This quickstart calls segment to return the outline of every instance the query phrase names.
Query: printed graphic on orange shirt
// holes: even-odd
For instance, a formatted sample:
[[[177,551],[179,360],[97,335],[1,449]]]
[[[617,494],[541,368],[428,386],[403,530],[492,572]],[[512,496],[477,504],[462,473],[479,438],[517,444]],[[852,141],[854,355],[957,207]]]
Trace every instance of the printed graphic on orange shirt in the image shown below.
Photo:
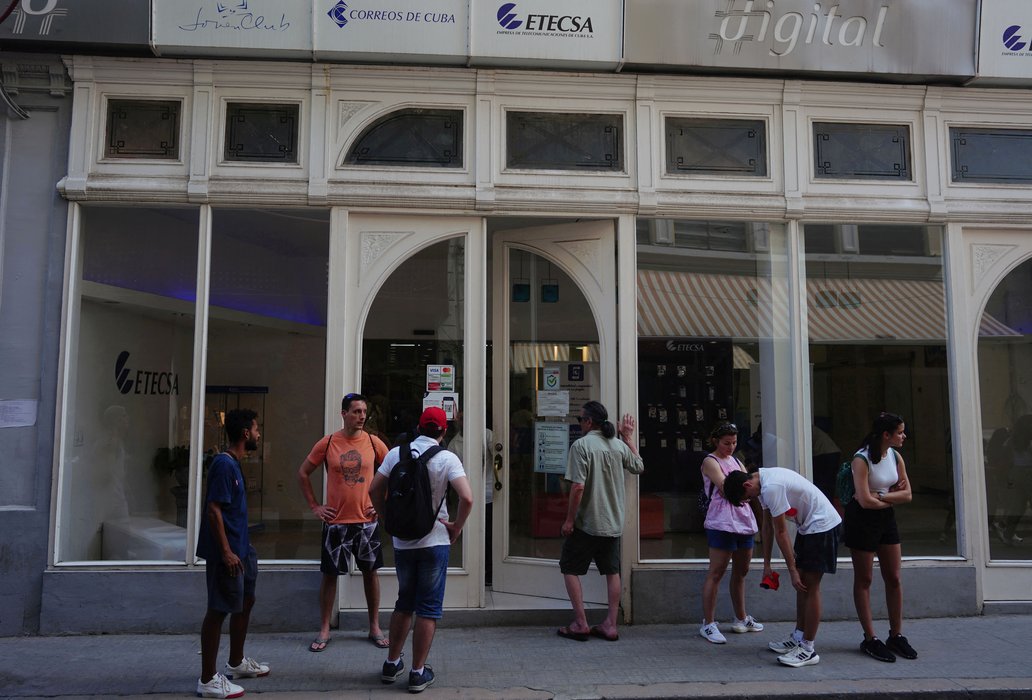
[[[352,486],[363,483],[365,480],[361,473],[362,469],[362,457],[359,451],[352,449],[340,454],[340,460],[339,471],[345,484]]]

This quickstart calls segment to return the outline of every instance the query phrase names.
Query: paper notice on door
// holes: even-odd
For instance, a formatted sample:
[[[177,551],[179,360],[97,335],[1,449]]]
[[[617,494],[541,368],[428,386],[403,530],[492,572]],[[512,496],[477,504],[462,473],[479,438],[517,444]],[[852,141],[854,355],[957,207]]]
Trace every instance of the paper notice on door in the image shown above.
[[[534,471],[538,473],[565,474],[567,456],[569,445],[569,426],[564,423],[557,423],[535,422],[535,433]]]
[[[537,416],[554,416],[565,417],[568,415],[570,406],[570,392],[565,390],[549,391],[539,390],[537,393]]]
[[[23,399],[21,400],[0,400],[0,428],[26,427],[35,425],[37,416],[38,400]]]

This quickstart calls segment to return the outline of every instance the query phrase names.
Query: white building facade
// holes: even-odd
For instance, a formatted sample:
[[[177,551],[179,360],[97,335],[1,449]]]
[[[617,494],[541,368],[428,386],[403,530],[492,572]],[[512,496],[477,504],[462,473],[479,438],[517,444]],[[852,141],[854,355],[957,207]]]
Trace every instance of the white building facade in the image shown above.
[[[479,503],[451,559],[446,605],[453,610],[540,609],[566,597],[557,563],[565,504],[564,460],[584,400],[600,399],[614,417],[636,414],[646,474],[629,479],[623,557],[625,618],[635,622],[695,621],[708,552],[696,502],[709,432],[721,421],[736,423],[743,460],[797,469],[833,496],[831,480],[881,410],[903,415],[909,438],[903,450],[915,497],[899,510],[908,615],[975,614],[985,606],[1031,604],[1032,424],[1030,282],[1032,190],[1032,58],[1022,45],[1032,14],[1015,2],[860,0],[851,3],[649,2],[392,3],[291,2],[183,3],[155,0],[149,9],[147,51],[75,50],[77,38],[13,38],[61,48],[71,94],[67,164],[55,188],[68,207],[63,274],[51,269],[60,298],[40,304],[60,319],[39,343],[52,345],[53,397],[41,392],[35,434],[53,429],[53,450],[19,463],[15,474],[51,485],[26,491],[6,514],[45,566],[22,598],[40,600],[34,631],[192,629],[203,605],[203,561],[194,557],[207,454],[220,449],[223,412],[242,405],[258,410],[264,446],[244,465],[268,627],[299,627],[298,598],[316,602],[319,527],[296,488],[296,469],[320,436],[340,427],[339,398],[352,390],[369,396],[371,429],[391,443],[430,402],[445,405]],[[847,549],[828,587],[828,617],[853,617]],[[22,29],[74,20],[56,0],[23,15]],[[750,609],[769,619],[792,617],[791,596],[756,598]],[[365,610],[360,577],[341,581],[340,611]],[[29,529],[28,511],[49,515],[49,541]],[[383,601],[393,600],[392,552],[387,551]],[[604,603],[603,583],[588,576],[587,599]],[[24,210],[5,201],[5,230]]]

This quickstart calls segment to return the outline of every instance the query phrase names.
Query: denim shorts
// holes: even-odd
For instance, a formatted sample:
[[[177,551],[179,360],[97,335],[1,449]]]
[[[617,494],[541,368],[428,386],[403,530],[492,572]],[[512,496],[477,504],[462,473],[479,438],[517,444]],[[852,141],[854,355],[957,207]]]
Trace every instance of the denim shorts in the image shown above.
[[[413,613],[419,617],[437,620],[441,618],[450,550],[450,544],[415,549],[395,550],[395,564],[399,590],[395,610],[404,613]]]
[[[251,545],[248,552],[241,560],[243,567],[242,575],[232,576],[226,568],[219,555],[206,560],[206,578],[208,597],[208,609],[224,613],[240,613],[243,609],[244,601],[255,596],[257,572],[257,557],[255,549]]]
[[[706,529],[707,541],[709,548],[733,552],[737,550],[748,550],[754,548],[754,535],[751,534],[747,535],[730,532],[711,529]]]

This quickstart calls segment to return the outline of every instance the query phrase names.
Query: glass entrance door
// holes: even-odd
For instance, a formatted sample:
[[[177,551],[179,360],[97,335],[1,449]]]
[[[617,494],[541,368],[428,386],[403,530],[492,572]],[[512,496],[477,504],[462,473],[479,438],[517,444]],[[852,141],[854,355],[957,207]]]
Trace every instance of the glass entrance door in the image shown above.
[[[615,353],[616,319],[614,233],[612,222],[588,222],[496,232],[492,238],[492,403],[494,428],[491,455],[495,490],[493,510],[493,591],[558,598],[567,596],[558,564],[562,543],[560,529],[566,515],[568,486],[564,479],[569,444],[581,435],[575,418],[584,402],[597,399],[615,413],[616,376]],[[606,596],[603,576],[584,577],[585,601],[604,603]]]

